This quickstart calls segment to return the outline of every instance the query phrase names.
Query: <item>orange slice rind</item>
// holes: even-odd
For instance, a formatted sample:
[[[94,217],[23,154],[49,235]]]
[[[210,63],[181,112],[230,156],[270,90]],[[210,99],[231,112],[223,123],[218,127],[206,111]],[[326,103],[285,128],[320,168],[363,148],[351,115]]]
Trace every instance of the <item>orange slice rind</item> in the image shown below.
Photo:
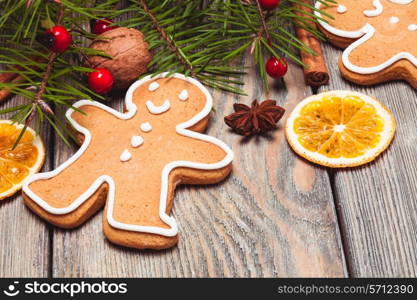
[[[375,99],[364,94],[352,91],[330,91],[309,97],[300,102],[291,113],[287,120],[286,127],[286,137],[292,149],[299,155],[310,161],[324,166],[337,168],[358,166],[372,161],[389,146],[394,136],[396,128],[396,123],[392,114],[385,106]]]
[[[12,148],[22,129],[23,129],[23,125],[17,124],[7,120],[0,120],[0,201],[11,196],[20,190],[26,178],[40,170],[45,160],[45,150],[41,138],[36,134],[34,130],[28,127],[22,137],[15,149]]]

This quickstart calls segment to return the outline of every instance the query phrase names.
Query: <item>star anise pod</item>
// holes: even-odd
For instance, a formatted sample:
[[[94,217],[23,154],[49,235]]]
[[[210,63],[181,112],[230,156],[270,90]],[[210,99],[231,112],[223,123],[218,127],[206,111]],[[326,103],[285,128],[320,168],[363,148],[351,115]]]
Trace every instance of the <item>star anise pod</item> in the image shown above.
[[[260,103],[256,99],[252,102],[251,107],[243,104],[234,104],[234,108],[235,112],[229,115],[224,118],[226,124],[239,134],[246,136],[262,133],[276,128],[276,124],[282,117],[285,111],[285,109],[277,105],[275,100],[266,100]]]

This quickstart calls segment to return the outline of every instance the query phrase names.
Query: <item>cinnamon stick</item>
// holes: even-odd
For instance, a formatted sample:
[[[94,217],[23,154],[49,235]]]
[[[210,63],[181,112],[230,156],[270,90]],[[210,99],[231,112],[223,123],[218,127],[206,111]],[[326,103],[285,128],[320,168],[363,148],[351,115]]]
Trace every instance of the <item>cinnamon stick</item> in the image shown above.
[[[0,73],[0,83],[7,83],[11,81],[18,76],[17,75],[17,74],[11,72],[9,73]]]
[[[8,71],[4,73],[0,73],[0,83],[20,83],[24,81],[24,78],[15,73],[14,74],[12,70]],[[11,95],[12,89],[10,88],[2,88],[4,89],[0,89],[0,102],[4,101],[7,97]],[[45,61],[45,58],[40,57],[36,57],[35,59],[34,57],[34,61],[41,63]],[[23,68],[16,66],[15,67],[16,69],[20,70]]]
[[[300,27],[296,26],[296,34],[299,40],[300,40],[316,53],[315,55],[309,54],[301,51],[301,59],[305,65],[304,72],[305,81],[307,85],[314,86],[316,87],[328,84],[329,80],[329,74],[320,42],[316,37],[306,30]],[[313,13],[312,9],[305,6],[298,5],[298,8],[310,14],[314,14]],[[312,5],[310,0],[301,0],[306,4]],[[315,26],[314,22],[309,22],[311,26]],[[302,15],[300,12],[298,15]]]
[[[0,76],[0,82],[5,83],[18,83],[23,82],[24,78],[16,74],[10,73],[2,73],[5,74],[12,74],[16,76]],[[7,97],[11,95],[12,88],[4,88],[2,89],[0,89],[0,102],[4,101]]]

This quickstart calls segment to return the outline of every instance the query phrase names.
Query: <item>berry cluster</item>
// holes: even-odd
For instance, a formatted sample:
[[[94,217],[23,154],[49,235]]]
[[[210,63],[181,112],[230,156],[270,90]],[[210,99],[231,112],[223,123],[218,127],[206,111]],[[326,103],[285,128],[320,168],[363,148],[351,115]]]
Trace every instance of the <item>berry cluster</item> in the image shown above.
[[[62,53],[66,51],[72,44],[72,38],[70,32],[63,26],[56,25],[46,30],[45,34],[41,38],[42,43],[49,47],[53,52]],[[103,94],[110,92],[112,90],[113,82],[114,81],[111,72],[104,68],[98,68],[88,74],[88,84],[90,89],[96,93]],[[113,21],[110,19],[102,19],[91,21],[91,31],[95,34],[101,34],[107,31],[117,28],[117,26],[112,25]]]
[[[111,72],[105,68],[96,68],[94,72],[89,73],[88,82],[90,89],[99,94],[105,94],[111,91],[113,86],[114,81],[113,76]],[[117,28],[118,27],[113,25],[113,20],[106,18],[103,19],[95,20],[90,23],[92,33],[99,35],[107,31]]]

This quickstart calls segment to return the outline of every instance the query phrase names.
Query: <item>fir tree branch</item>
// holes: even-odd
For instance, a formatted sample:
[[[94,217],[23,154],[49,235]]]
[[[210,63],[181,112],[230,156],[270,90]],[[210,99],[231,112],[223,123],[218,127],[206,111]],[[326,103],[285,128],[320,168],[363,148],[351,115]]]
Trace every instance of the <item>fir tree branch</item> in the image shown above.
[[[193,67],[190,63],[190,62],[185,59],[184,58],[179,49],[175,44],[173,40],[160,25],[157,18],[156,17],[149,8],[145,0],[139,0],[139,2],[143,9],[148,15],[151,20],[152,20],[154,28],[158,31],[161,36],[166,42],[171,52],[175,54],[175,55],[181,63],[182,64],[189,70],[192,77],[196,77],[196,73],[193,71]]]
[[[34,102],[35,105],[40,105],[40,108],[46,113],[53,114],[53,112],[46,103],[40,103],[43,102],[42,97],[45,92],[48,80],[51,74],[52,69],[55,62],[58,56],[58,52],[51,52],[49,56],[45,72],[44,74],[38,90],[35,97]],[[60,6],[59,13],[57,19],[57,23],[59,26],[62,22],[64,16],[65,10],[65,6],[61,3],[58,5]]]
[[[28,103],[0,111],[0,113],[15,113],[11,118],[15,121],[28,124],[36,116],[36,125],[47,121],[57,132],[58,136],[63,137],[66,130],[58,116],[49,113],[44,105],[48,104],[56,109],[72,107],[73,100],[103,98],[89,90],[84,74],[92,70],[83,66],[83,56],[88,55],[103,55],[83,46],[86,38],[97,37],[84,29],[91,19],[106,18],[114,19],[123,14],[130,15],[123,21],[117,22],[118,26],[136,27],[143,33],[154,56],[148,67],[152,75],[164,72],[177,72],[197,78],[205,85],[234,93],[243,93],[239,86],[243,84],[241,77],[244,69],[238,62],[249,49],[253,55],[253,63],[257,65],[265,88],[268,89],[268,80],[265,69],[265,59],[270,56],[284,57],[300,64],[299,51],[313,52],[296,37],[292,29],[294,23],[304,28],[316,36],[321,37],[320,33],[310,22],[318,22],[314,14],[307,14],[299,11],[298,5],[307,6],[316,11],[312,5],[301,0],[281,0],[278,8],[266,13],[259,9],[259,1],[247,0],[129,0],[124,8],[115,9],[119,0],[59,0],[60,4],[50,0],[32,0],[28,6],[28,0],[0,0],[0,64],[5,66],[5,70],[0,70],[0,75],[13,71],[19,79],[0,83],[0,94],[5,91],[29,99]],[[37,42],[36,37],[44,32],[45,28],[56,24],[60,23],[71,31],[73,38],[73,45],[63,55],[50,54],[49,50]],[[66,11],[61,20],[57,21],[62,5]],[[318,0],[324,3],[334,3],[334,0]]]
[[[154,56],[148,67],[153,75],[163,72],[173,73],[178,72],[195,78],[208,86],[242,95],[243,91],[237,86],[242,84],[239,78],[243,73],[222,59],[229,54],[224,52],[225,48],[215,46],[219,39],[218,30],[218,23],[209,22],[208,13],[212,7],[210,1],[198,0],[184,0],[180,2],[172,0],[161,1],[153,0],[142,1],[132,0],[132,5],[125,11],[133,13],[129,19],[119,24],[139,28],[144,35]],[[143,3],[147,5],[144,9]]]
[[[58,52],[51,52],[49,55],[47,64],[46,69],[41,82],[38,90],[36,94],[29,114],[25,119],[25,125],[23,129],[16,140],[12,148],[13,150],[17,146],[23,136],[23,134],[27,127],[34,118],[38,111],[37,107],[39,107],[44,113],[53,115],[54,113],[52,109],[49,106],[42,98],[45,92],[48,80],[51,74],[53,67],[54,63],[58,56]],[[60,25],[64,17],[65,10],[65,6],[59,2],[59,11],[56,24]]]
[[[50,107],[51,104],[56,108],[72,108],[71,102],[81,99],[92,99],[93,96],[102,100],[102,96],[96,94],[89,90],[83,74],[92,70],[81,66],[82,62],[74,64],[81,57],[82,47],[78,47],[80,41],[77,36],[73,34],[73,45],[63,54],[55,54],[48,48],[38,42],[36,37],[44,32],[46,28],[58,24],[70,29],[73,25],[78,29],[83,27],[90,20],[90,16],[97,18],[107,17],[114,18],[123,12],[111,8],[119,2],[115,0],[101,0],[95,5],[89,0],[65,0],[55,1],[33,0],[27,7],[26,0],[0,0],[0,58],[0,64],[6,68],[0,68],[0,75],[12,71],[16,79],[9,80],[5,77],[0,82],[0,97],[6,97],[9,93],[22,96],[31,102],[0,111],[0,114],[9,113],[15,113],[10,118],[17,122],[25,124],[24,129],[36,118],[35,130],[40,133],[40,126],[44,120],[49,123],[53,129],[66,133],[66,128]],[[82,37],[90,37],[95,36],[86,31],[78,35]],[[68,140],[64,136],[64,142],[68,144]],[[15,146],[20,141],[18,137]]]
[[[262,30],[261,28],[260,33],[261,37],[264,32],[269,45],[272,46],[272,39],[269,32],[268,27],[266,23],[265,16],[260,5],[259,0],[254,0],[256,1],[257,9],[262,25]]]

